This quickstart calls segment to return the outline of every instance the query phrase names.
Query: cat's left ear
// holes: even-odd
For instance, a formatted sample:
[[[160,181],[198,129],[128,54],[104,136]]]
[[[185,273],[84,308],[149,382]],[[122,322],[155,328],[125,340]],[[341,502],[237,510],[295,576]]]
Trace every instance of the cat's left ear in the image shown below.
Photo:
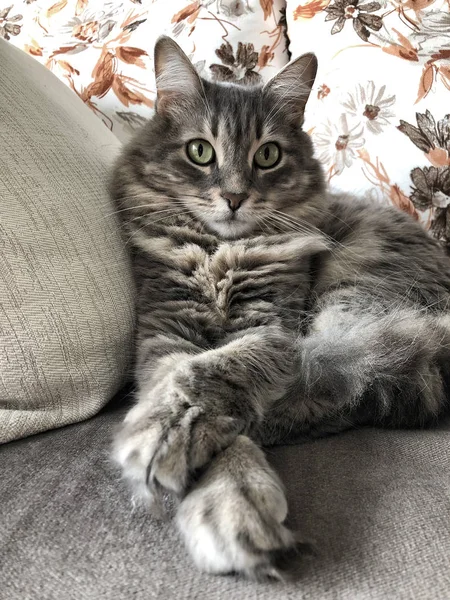
[[[278,97],[280,104],[287,105],[289,114],[294,122],[301,125],[304,119],[304,111],[313,85],[315,80],[318,65],[316,56],[311,53],[300,56],[288,64],[264,86],[264,92]]]
[[[157,41],[155,47],[154,58],[157,92],[156,112],[164,116],[183,114],[197,101],[202,93],[202,84],[199,76],[189,59],[177,43],[167,36],[162,36]]]

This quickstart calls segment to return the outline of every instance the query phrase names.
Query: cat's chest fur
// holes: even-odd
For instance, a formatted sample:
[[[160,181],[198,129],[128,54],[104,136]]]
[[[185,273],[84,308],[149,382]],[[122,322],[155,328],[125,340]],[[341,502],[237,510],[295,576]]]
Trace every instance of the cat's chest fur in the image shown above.
[[[143,294],[153,294],[160,309],[190,311],[198,316],[215,331],[215,335],[231,333],[244,328],[268,325],[280,320],[290,328],[297,328],[311,287],[311,258],[327,248],[321,236],[300,237],[289,234],[228,241],[220,241],[216,244],[204,243],[202,239],[184,240],[170,238],[146,240],[146,271],[151,274],[151,289],[146,285]]]

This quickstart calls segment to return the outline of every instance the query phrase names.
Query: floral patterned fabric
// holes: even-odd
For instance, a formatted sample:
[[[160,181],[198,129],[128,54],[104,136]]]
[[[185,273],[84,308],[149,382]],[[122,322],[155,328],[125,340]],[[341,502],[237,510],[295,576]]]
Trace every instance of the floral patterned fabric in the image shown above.
[[[306,127],[311,134],[333,190],[367,195],[375,201],[391,202],[423,221],[443,244],[450,245],[450,0],[286,0],[264,0],[114,0],[103,2],[96,0],[9,0],[8,5],[0,8],[0,35],[32,55],[56,74],[124,141],[151,113],[155,96],[152,50],[156,38],[163,33],[173,36],[189,55],[203,76],[217,80],[255,83],[271,76],[288,61],[286,23],[291,41],[289,49],[293,56],[314,50],[319,57],[319,72],[314,92],[307,108]]]
[[[310,131],[319,157],[325,167],[331,188],[343,192],[358,192],[378,201],[392,203],[424,221],[434,236],[450,249],[450,2],[445,0],[288,0],[286,12],[291,51],[294,57],[312,50],[318,55],[319,71],[315,89],[308,105],[305,126]]]
[[[163,32],[176,39],[193,61],[203,76],[224,81],[243,81],[253,83],[269,78],[287,62],[284,0],[127,0],[24,0],[18,1],[9,0],[3,9],[0,1],[0,36],[26,51],[43,63],[70,87],[105,123],[120,139],[126,139],[151,113],[155,96],[152,50],[156,40]]]

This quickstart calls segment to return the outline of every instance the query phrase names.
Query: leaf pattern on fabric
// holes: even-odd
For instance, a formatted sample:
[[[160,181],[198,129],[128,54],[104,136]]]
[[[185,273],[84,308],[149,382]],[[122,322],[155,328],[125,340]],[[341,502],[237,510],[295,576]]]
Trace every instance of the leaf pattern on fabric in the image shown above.
[[[294,10],[293,14],[294,20],[305,19],[311,19],[317,14],[325,9],[330,4],[330,0],[310,0],[310,1],[300,5]]]
[[[48,8],[46,12],[46,17],[49,18],[55,15],[59,12],[63,10],[67,5],[67,0],[59,0],[61,1],[57,2]]]
[[[191,23],[197,16],[199,12],[200,8],[200,1],[195,1],[182,9],[172,17],[172,23],[178,23],[186,19],[190,20]]]
[[[145,68],[145,64],[141,57],[144,56],[148,56],[147,52],[139,48],[122,46],[117,48],[116,55],[119,59],[128,64],[133,64],[142,68]]]
[[[266,21],[269,17],[272,11],[273,7],[273,0],[260,0],[260,5],[263,11],[264,14],[264,18]]]
[[[42,57],[43,53],[42,49],[39,45],[36,40],[32,39],[30,39],[30,43],[24,45],[24,49],[25,51],[33,56],[38,57]]]
[[[285,0],[169,0],[155,0],[147,2],[140,0],[38,0],[9,0],[7,8],[0,8],[0,37],[7,39],[40,61],[71,88],[118,136],[125,140],[151,115],[155,94],[152,48],[159,34],[167,34],[176,39],[193,61],[202,77],[224,81],[255,83],[271,77],[288,62]]]
[[[438,70],[437,66],[432,63],[430,64],[426,64],[423,69],[421,79],[420,79],[418,95],[416,101],[416,103],[425,98],[432,89],[435,81]]]
[[[148,20],[146,19],[139,19],[141,20],[137,20],[132,23],[129,24],[124,27],[124,31],[128,31],[131,32],[135,31],[141,24],[146,22]]]
[[[94,80],[83,92],[83,99],[88,100],[95,96],[101,99],[109,91],[112,85],[116,68],[116,60],[113,53],[104,48],[99,60],[93,69],[92,76]]]
[[[138,81],[133,78],[122,75],[115,74],[113,78],[112,89],[124,106],[137,105],[143,104],[151,108],[153,107],[153,100],[146,97],[143,91],[143,87]]]
[[[408,61],[417,62],[419,61],[418,53],[415,47],[411,43],[408,38],[394,28],[392,28],[393,35],[390,40],[381,40],[386,44],[382,46],[382,50],[386,53]]]
[[[77,0],[76,6],[75,9],[75,15],[79,15],[87,8],[88,4],[88,0]]]
[[[261,68],[265,67],[274,57],[274,53],[275,52],[271,51],[271,47],[267,45],[263,45],[260,51],[257,63],[257,67]]]
[[[12,5],[6,8],[0,9],[0,37],[6,40],[10,40],[12,36],[18,36],[21,32],[22,25],[18,23],[24,17],[20,14],[16,14],[14,15],[10,14],[13,8]]]
[[[430,224],[430,231],[439,241],[450,248],[450,114],[437,121],[428,109],[425,113],[416,113],[417,127],[402,120],[397,128],[407,136],[416,147],[423,151],[433,166],[429,167],[417,167],[411,170],[412,191],[411,200],[418,210],[430,212],[431,219]]]
[[[379,189],[383,195],[387,197],[394,206],[407,213],[417,220],[420,218],[413,203],[409,197],[405,194],[397,184],[393,184],[384,165],[378,157],[373,162],[367,150],[363,149],[358,151],[358,155],[364,165],[362,170],[365,178],[369,181],[371,185]]]
[[[351,20],[355,31],[363,41],[369,41],[370,31],[379,31],[383,25],[382,16],[370,14],[382,8],[380,2],[371,2],[364,4],[359,4],[359,0],[335,0],[334,4],[325,7],[324,10],[327,14],[325,21],[336,20],[331,30],[331,35],[341,32],[346,22]]]
[[[246,84],[255,84],[259,82],[262,77],[253,69],[257,66],[259,57],[257,52],[255,52],[253,44],[238,43],[236,54],[233,53],[233,48],[229,42],[224,42],[216,52],[217,57],[222,61],[223,65],[216,64],[214,63],[210,65],[210,69],[213,74],[215,80],[227,82],[240,82]]]
[[[291,42],[290,48],[294,57],[313,49],[318,56],[319,70],[314,92],[311,96],[305,114],[305,130],[310,131],[316,147],[316,156],[323,162],[331,190],[342,193],[354,191],[376,202],[390,203],[422,221],[432,234],[450,249],[449,221],[450,117],[450,40],[450,2],[446,0],[332,0],[321,7],[321,0],[288,0],[287,19]],[[346,131],[340,125],[345,117]]]
[[[448,159],[450,152],[450,114],[437,122],[429,110],[424,113],[416,113],[417,127],[401,120],[398,130],[408,136],[412,143],[427,155],[434,149],[441,149]]]
[[[411,171],[411,178],[413,185],[413,190],[411,198],[413,202],[418,209],[423,211],[431,209],[432,218],[430,225],[430,230],[434,237],[450,249],[450,166],[445,167],[432,167],[416,168]]]

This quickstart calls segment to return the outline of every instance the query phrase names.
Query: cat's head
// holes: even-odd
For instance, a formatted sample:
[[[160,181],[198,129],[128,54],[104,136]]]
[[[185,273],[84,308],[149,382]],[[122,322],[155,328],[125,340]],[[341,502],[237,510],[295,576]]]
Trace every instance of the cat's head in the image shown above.
[[[185,54],[173,40],[164,36],[158,40],[155,49],[155,67],[157,86],[157,99],[155,115],[126,150],[113,187],[113,193],[123,206],[133,209],[126,215],[154,214],[160,224],[169,223],[174,213],[188,215],[191,223],[200,222],[209,231],[227,240],[263,232],[272,225],[283,223],[283,214],[303,217],[313,211],[314,203],[323,193],[323,180],[320,166],[314,158],[309,136],[302,131],[303,113],[316,75],[317,63],[315,55],[307,54],[290,63],[264,86],[248,86],[226,83],[212,83],[201,79]]]

